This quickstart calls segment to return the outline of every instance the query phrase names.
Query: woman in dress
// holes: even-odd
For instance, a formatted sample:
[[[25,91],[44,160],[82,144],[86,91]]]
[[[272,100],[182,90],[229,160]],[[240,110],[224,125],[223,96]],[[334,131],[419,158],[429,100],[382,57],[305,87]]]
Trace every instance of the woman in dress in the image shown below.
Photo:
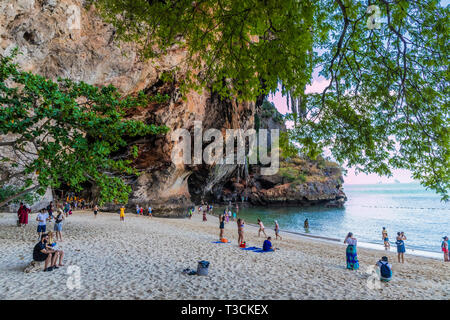
[[[353,235],[353,233],[349,232],[344,241],[344,243],[348,245],[346,251],[346,255],[347,269],[355,270],[359,268],[359,264],[357,256],[356,246],[357,244],[357,240]]]
[[[406,250],[405,249],[405,245],[404,240],[406,240],[406,235],[405,237],[404,232],[398,232],[397,235],[396,241],[398,257],[398,262],[404,263],[404,254]]]

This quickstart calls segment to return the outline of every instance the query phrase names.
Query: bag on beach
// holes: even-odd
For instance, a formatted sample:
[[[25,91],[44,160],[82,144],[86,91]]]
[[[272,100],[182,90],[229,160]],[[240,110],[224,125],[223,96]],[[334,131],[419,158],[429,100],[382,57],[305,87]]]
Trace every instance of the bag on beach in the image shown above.
[[[380,269],[380,273],[382,277],[388,279],[392,277],[392,271],[387,265],[387,263],[381,263]]]

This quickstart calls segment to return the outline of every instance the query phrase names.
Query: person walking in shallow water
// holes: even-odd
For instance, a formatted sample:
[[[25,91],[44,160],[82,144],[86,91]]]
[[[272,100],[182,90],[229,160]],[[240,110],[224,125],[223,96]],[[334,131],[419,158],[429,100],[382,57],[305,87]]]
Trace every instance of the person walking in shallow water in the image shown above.
[[[384,242],[385,250],[389,250],[390,248],[390,244],[387,231],[385,227],[383,227],[382,230],[382,239]]]
[[[304,222],[304,229],[308,229],[309,227],[309,222],[307,217]]]
[[[346,251],[346,255],[347,269],[355,270],[359,268],[359,264],[357,256],[356,246],[357,244],[357,240],[353,235],[353,233],[349,232],[344,241],[344,243],[348,245]]]
[[[446,236],[444,237],[443,238],[443,242],[442,240],[441,246],[444,256],[444,261],[446,262],[450,261],[449,250],[448,241],[448,237]]]
[[[398,232],[397,235],[396,241],[398,257],[398,262],[404,263],[404,254],[406,250],[405,249],[405,245],[404,240],[407,240],[406,235],[405,237],[404,232]]]

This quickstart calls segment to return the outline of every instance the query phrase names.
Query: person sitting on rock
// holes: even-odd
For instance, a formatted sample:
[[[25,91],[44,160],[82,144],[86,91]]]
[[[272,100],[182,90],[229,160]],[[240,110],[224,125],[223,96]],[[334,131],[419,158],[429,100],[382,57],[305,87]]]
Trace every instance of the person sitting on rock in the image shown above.
[[[33,260],[36,261],[41,262],[45,261],[44,270],[42,271],[52,271],[54,266],[56,265],[56,261],[58,256],[56,251],[48,248],[46,244],[48,240],[48,235],[46,234],[42,234],[41,236],[41,240],[36,244],[33,250]]]

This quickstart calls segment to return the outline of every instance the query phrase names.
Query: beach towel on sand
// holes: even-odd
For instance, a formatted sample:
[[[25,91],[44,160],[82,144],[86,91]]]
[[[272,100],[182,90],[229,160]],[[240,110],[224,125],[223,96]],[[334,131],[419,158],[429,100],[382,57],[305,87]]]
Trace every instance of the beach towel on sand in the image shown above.
[[[241,248],[241,250],[247,250],[245,251],[251,250],[249,251],[258,250],[263,250],[261,248],[255,247],[247,247],[245,248]]]
[[[218,241],[214,241],[211,243],[231,243],[231,241],[226,242]]]

